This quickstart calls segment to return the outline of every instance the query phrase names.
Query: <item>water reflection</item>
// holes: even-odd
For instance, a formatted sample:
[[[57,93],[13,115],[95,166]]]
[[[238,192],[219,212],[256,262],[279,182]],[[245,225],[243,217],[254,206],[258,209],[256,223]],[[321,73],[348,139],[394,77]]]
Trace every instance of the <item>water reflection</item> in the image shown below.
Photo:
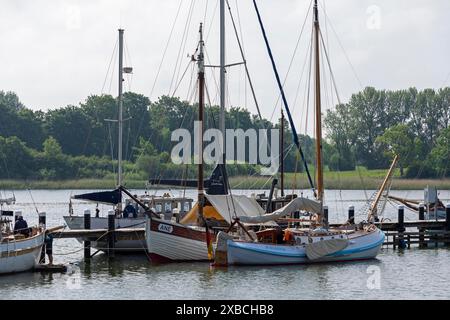
[[[81,244],[71,239],[56,239],[54,243],[55,263],[71,264],[66,274],[25,273],[17,275],[0,276],[0,299],[179,299],[255,299],[259,300],[270,299],[396,299],[400,298],[439,299],[450,298],[450,252],[449,248],[397,250],[384,248],[376,260],[343,263],[291,266],[257,267],[236,267],[222,268],[212,267],[207,263],[151,264],[146,255],[116,256],[112,259],[101,253],[92,258],[89,264],[84,261],[82,251],[72,254],[66,254],[81,248]],[[51,192],[43,191],[33,192],[40,211],[46,211],[49,226],[56,226],[63,223],[62,215],[66,212],[70,191],[60,191]],[[330,208],[336,208],[330,212],[332,219],[339,220],[345,219],[346,215],[342,213],[337,214],[337,208],[344,210],[351,204],[355,204],[356,210],[364,205],[364,191],[343,191],[334,198],[330,196]],[[21,209],[31,222],[37,221],[33,203],[25,204],[29,192],[17,191],[18,204],[17,209]],[[380,289],[369,289],[367,285],[369,275],[368,268],[372,266],[379,267],[381,279]],[[397,191],[392,194],[403,197],[408,192],[410,198],[421,198],[424,191],[410,192]],[[396,208],[388,208],[386,215],[396,219]],[[450,190],[446,193],[442,198],[450,198]],[[81,205],[77,209],[81,213],[85,206]],[[356,203],[351,199],[360,199]]]

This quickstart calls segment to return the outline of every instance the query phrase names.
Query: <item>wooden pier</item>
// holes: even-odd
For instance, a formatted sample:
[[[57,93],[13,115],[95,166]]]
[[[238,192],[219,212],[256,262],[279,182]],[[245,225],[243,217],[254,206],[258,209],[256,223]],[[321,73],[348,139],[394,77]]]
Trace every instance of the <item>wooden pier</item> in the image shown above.
[[[385,233],[386,238],[383,246],[390,246],[394,248],[409,249],[413,245],[418,245],[419,248],[432,248],[440,246],[450,246],[450,204],[446,209],[446,220],[424,220],[424,208],[420,206],[419,215],[420,220],[404,221],[404,207],[399,205],[397,222],[386,221],[376,222],[375,225]],[[86,229],[72,230],[61,230],[57,228],[49,232],[54,236],[54,240],[59,239],[75,238],[84,241],[84,255],[87,260],[91,258],[90,250],[91,242],[104,241],[107,245],[107,255],[114,256],[115,241],[126,240],[136,240],[145,241],[145,228],[127,228],[115,229],[113,212],[110,217],[111,222],[108,229],[89,229],[89,223],[85,224]],[[300,222],[307,225],[308,220],[296,219],[285,219],[284,222]],[[350,206],[348,214],[350,222],[354,217],[354,208]],[[90,214],[86,211],[85,219],[90,221]],[[330,224],[331,227],[337,227],[342,225],[334,224]],[[357,226],[349,224],[348,229]]]

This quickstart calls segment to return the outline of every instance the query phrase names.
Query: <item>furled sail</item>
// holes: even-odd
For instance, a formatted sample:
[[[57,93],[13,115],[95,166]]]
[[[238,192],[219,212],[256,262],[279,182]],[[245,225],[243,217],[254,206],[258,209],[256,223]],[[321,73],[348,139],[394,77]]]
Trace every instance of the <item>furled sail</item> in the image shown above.
[[[100,203],[115,205],[121,202],[122,200],[122,195],[120,190],[118,189],[112,191],[98,192],[90,193],[78,195],[73,196],[72,199],[87,201],[91,202]]]
[[[300,210],[309,212],[314,213],[321,213],[321,203],[315,200],[300,197],[293,200],[285,206],[269,214],[248,216],[248,215],[239,217],[242,223],[264,223],[270,221],[274,221],[278,219],[286,216],[292,213]]]

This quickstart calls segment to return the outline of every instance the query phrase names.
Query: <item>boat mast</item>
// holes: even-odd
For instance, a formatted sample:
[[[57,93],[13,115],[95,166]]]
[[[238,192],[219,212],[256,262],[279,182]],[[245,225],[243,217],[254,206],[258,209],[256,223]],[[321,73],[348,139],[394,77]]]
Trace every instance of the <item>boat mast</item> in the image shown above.
[[[280,164],[280,181],[281,197],[285,197],[284,182],[284,155],[285,157],[284,150],[284,126],[285,120],[283,110],[281,110],[281,123],[280,144],[280,149],[279,154],[280,160],[279,158]]]
[[[226,48],[225,35],[225,0],[220,0],[220,111],[219,128],[222,134],[223,140],[223,164],[226,165],[226,157],[225,153],[226,147],[225,121],[225,111],[226,97],[225,93],[226,79],[225,80],[226,72],[226,61],[225,52]]]
[[[319,40],[320,32],[317,0],[314,0],[314,31],[315,53],[315,110],[316,142],[316,162],[317,194],[317,199],[323,203],[324,197],[323,165],[322,158],[322,135],[321,112],[321,103],[320,80],[320,44]]]
[[[118,88],[119,92],[118,99],[119,110],[118,121],[118,176],[118,187],[122,186],[122,159],[123,149],[122,151],[123,145],[123,80],[124,82],[123,75],[123,42],[124,30],[119,28],[119,83]]]
[[[198,114],[199,128],[198,140],[199,146],[199,154],[198,177],[198,215],[203,221],[204,194],[204,179],[203,156],[203,150],[204,110],[204,89],[205,77],[204,54],[204,50],[203,33],[202,24],[200,24],[200,29],[199,54],[197,58],[198,68],[198,74],[199,96],[199,116]]]
[[[394,159],[389,170],[374,200],[369,209],[369,211],[367,221],[371,222],[370,221],[374,220],[376,222],[377,217],[378,219],[378,214],[377,210],[378,204],[386,188],[392,177],[393,173],[394,170],[397,164],[399,157],[398,155],[395,155]]]

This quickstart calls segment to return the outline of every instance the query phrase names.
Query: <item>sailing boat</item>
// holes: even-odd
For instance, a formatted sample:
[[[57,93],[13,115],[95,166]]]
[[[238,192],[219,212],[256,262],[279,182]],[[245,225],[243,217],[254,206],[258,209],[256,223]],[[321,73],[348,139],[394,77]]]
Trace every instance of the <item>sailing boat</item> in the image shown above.
[[[212,259],[212,243],[215,238],[214,233],[209,229],[204,216],[205,201],[208,199],[205,195],[204,185],[203,158],[203,134],[205,77],[203,27],[200,23],[200,28],[199,53],[197,57],[198,71],[199,105],[199,116],[198,120],[200,124],[199,129],[199,154],[198,177],[197,183],[198,191],[198,202],[193,211],[197,212],[203,226],[193,225],[189,225],[185,223],[176,223],[168,221],[164,221],[150,217],[146,225],[146,237],[148,253],[152,261],[158,261],[162,262],[171,261],[199,261]],[[220,219],[220,215],[215,216]]]
[[[426,220],[433,220],[446,219],[446,210],[445,206],[442,201],[438,197],[438,193],[436,188],[428,186],[424,190],[424,200],[422,203],[424,207],[425,217]],[[388,198],[394,201],[404,205],[408,208],[418,213],[421,202],[413,199],[407,199],[394,196],[388,196]]]
[[[92,203],[109,205],[114,206],[115,217],[115,225],[116,229],[125,228],[144,228],[146,220],[146,214],[151,210],[164,220],[179,219],[192,209],[193,199],[182,197],[173,197],[167,193],[162,196],[149,195],[147,192],[143,195],[130,195],[128,191],[123,187],[122,160],[123,136],[123,106],[123,73],[132,73],[132,67],[123,67],[124,37],[124,30],[119,28],[119,59],[118,100],[119,114],[117,120],[110,120],[118,123],[119,130],[118,141],[118,160],[117,189],[111,191],[97,192],[72,196],[69,206],[69,215],[64,217],[64,219],[70,229],[80,230],[85,228],[84,220],[84,216],[77,216],[73,215],[72,200],[79,200]],[[143,240],[118,240],[115,245],[116,252],[145,252],[147,243]],[[101,217],[97,209],[96,215],[90,219],[90,229],[108,229],[108,217]],[[102,250],[106,250],[108,246],[106,240],[92,242],[92,247]],[[122,193],[127,194],[130,198],[123,200]],[[84,239],[78,239],[81,243]]]
[[[28,271],[34,268],[39,262],[41,255],[41,251],[44,243],[45,235],[45,230],[43,226],[38,226],[29,228],[28,232],[19,233],[14,232],[11,217],[14,217],[14,212],[0,210],[0,274],[7,274]],[[22,214],[17,211],[15,217],[17,217]]]
[[[368,222],[357,225],[344,225],[334,228],[328,227],[328,221],[324,214],[324,189],[322,155],[322,138],[320,78],[320,45],[319,41],[320,33],[318,9],[317,0],[315,0],[313,19],[315,54],[315,98],[316,162],[317,166],[316,171],[317,187],[315,193],[317,205],[311,210],[315,218],[309,228],[288,228],[284,230],[284,237],[281,243],[270,243],[260,242],[254,238],[250,240],[235,236],[221,231],[217,237],[215,265],[265,265],[298,264],[339,261],[350,261],[375,258],[384,242],[385,234],[372,223],[373,218],[369,212]],[[284,215],[283,211],[275,211],[272,215],[274,220]],[[266,42],[278,80],[279,79],[266,37]],[[234,223],[245,229],[241,219],[236,218]],[[264,31],[255,0],[254,2],[263,31]],[[256,218],[252,222],[259,222]],[[284,94],[280,85],[281,90],[284,99]]]

